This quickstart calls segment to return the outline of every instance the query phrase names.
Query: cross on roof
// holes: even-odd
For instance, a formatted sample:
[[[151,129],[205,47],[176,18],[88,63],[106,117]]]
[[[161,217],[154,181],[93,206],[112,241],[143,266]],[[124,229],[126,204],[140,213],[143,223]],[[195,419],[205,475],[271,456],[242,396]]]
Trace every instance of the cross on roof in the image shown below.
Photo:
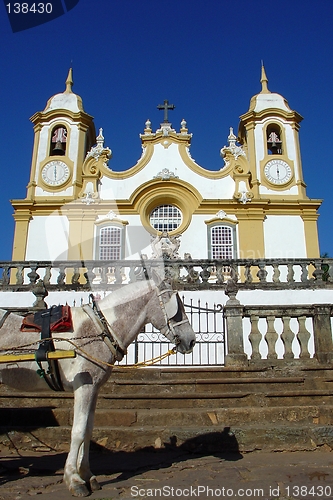
[[[168,110],[172,110],[175,109],[175,105],[171,104],[169,104],[168,100],[164,100],[164,104],[163,105],[159,104],[157,107],[157,109],[162,110],[164,110],[164,123],[169,123],[168,116]]]

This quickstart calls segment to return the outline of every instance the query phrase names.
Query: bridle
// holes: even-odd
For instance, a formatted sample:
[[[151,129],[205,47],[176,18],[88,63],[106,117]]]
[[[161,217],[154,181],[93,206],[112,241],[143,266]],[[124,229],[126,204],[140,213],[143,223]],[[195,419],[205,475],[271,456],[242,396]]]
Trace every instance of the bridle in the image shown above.
[[[180,321],[176,321],[175,319],[179,312],[179,303],[180,299],[176,296],[178,304],[178,309],[175,315],[171,317],[169,317],[165,306],[166,302],[162,298],[165,293],[170,293],[171,289],[166,289],[161,291],[157,294],[160,306],[164,316],[165,324],[160,330],[160,331],[169,341],[173,343],[177,346],[181,343],[179,336],[175,330],[179,326],[189,322],[187,318]],[[170,334],[171,334],[173,338],[170,338]]]

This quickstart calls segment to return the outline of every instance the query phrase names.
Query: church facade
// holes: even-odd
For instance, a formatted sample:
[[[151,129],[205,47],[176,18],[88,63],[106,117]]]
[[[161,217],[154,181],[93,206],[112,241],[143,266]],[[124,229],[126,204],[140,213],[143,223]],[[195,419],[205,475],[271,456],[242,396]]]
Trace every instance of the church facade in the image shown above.
[[[299,139],[301,116],[290,108],[286,100],[279,94],[270,92],[264,68],[262,68],[261,91],[251,99],[248,111],[241,116],[237,138],[231,128],[226,146],[220,150],[225,165],[218,171],[207,170],[192,159],[190,152],[192,136],[184,119],[177,131],[169,121],[169,112],[172,107],[166,100],[160,107],[164,110],[164,120],[155,132],[148,119],[141,136],[142,156],[134,166],[124,171],[118,172],[112,170],[111,151],[104,143],[102,128],[96,135],[93,118],[84,111],[81,98],[72,91],[73,82],[71,69],[68,75],[65,91],[50,98],[44,110],[36,113],[31,117],[35,135],[30,177],[26,199],[11,200],[14,209],[15,229],[12,259],[21,261],[102,260],[137,259],[143,254],[150,258],[150,240],[162,233],[180,237],[179,257],[189,253],[193,259],[221,259],[314,258],[319,257],[317,226],[318,210],[322,201],[308,198],[303,177]]]

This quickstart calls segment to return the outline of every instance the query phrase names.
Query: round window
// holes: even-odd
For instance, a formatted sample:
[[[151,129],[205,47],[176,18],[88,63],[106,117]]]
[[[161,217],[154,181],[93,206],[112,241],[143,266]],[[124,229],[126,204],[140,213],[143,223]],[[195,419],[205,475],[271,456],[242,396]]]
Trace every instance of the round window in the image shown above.
[[[181,225],[182,221],[182,214],[180,210],[176,206],[172,205],[160,205],[153,210],[150,215],[150,223],[153,228],[158,231],[165,232],[170,232],[175,230]]]

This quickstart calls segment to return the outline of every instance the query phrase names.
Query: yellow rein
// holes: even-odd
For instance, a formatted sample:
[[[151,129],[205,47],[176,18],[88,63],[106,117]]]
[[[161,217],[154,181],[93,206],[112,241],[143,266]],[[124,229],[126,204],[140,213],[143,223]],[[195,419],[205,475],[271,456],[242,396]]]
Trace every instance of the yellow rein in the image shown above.
[[[159,356],[153,358],[149,360],[130,365],[117,365],[118,367],[123,368],[139,368],[143,367],[150,366],[159,362],[171,355],[176,353],[175,348],[169,350],[165,353]],[[96,363],[105,365],[110,367],[114,367],[115,365],[99,359],[92,356],[83,349],[73,342],[72,340],[54,337],[52,337],[52,340],[59,341],[64,341],[70,343],[76,350],[80,352],[88,359]],[[0,363],[12,363],[16,361],[21,361],[34,360],[34,355],[32,354],[33,359],[21,358],[28,355],[20,354],[6,354],[0,356]],[[21,346],[21,348],[28,347],[45,341],[51,339],[44,339]],[[75,351],[63,351],[68,353],[74,353],[74,355],[69,355],[65,358],[71,358],[75,357]],[[13,348],[5,348],[1,351],[13,350]],[[59,355],[59,358],[63,358],[64,356]],[[58,351],[60,354],[62,351]],[[51,358],[56,356],[50,356]],[[55,354],[57,351],[54,351]]]

